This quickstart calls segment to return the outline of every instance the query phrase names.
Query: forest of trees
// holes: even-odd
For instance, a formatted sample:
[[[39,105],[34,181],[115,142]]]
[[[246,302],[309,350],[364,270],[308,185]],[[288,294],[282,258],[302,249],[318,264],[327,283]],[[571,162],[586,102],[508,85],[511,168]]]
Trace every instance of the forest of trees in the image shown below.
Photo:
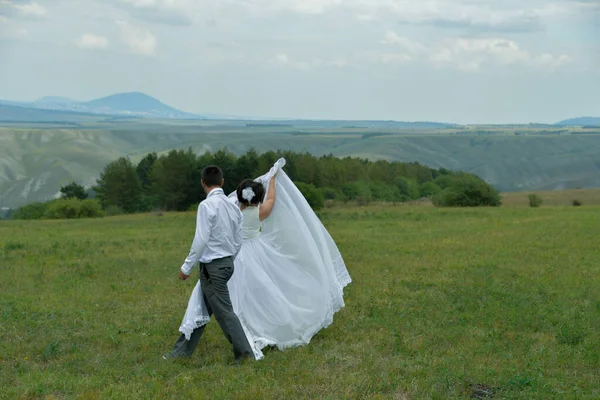
[[[355,202],[363,205],[373,201],[394,202],[404,202],[426,197],[431,198],[436,206],[500,206],[500,196],[495,189],[474,175],[442,169],[434,169],[415,163],[379,161],[374,162],[357,158],[338,158],[331,155],[316,157],[307,153],[297,153],[285,151],[259,153],[252,149],[239,157],[225,150],[198,155],[190,150],[172,150],[160,156],[155,153],[148,154],[136,165],[123,156],[105,167],[92,191],[104,214],[113,215],[123,213],[145,212],[150,210],[183,211],[194,209],[205,196],[200,182],[202,169],[208,165],[219,165],[225,173],[225,193],[231,193],[242,179],[259,177],[268,171],[277,159],[284,157],[287,162],[285,171],[296,184],[313,208],[318,209],[328,202]],[[54,209],[62,207],[69,209],[70,214],[80,216],[79,212],[71,208],[75,206],[74,201],[90,202],[82,188],[74,182],[60,189],[64,199],[61,206],[54,204]],[[25,215],[28,207],[35,211],[35,215],[49,214],[41,202],[17,210],[15,218]],[[82,216],[89,216],[88,209]]]

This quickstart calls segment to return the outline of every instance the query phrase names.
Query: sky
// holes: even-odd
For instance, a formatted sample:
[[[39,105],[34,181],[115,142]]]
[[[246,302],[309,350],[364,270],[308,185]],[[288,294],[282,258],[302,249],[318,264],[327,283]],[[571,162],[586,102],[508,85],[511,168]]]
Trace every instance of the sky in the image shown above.
[[[460,124],[554,122],[571,117],[600,115],[600,0],[171,0],[0,0],[0,99],[28,101],[47,96],[63,96],[78,100],[89,100],[120,92],[141,91],[186,112],[260,117],[454,122]]]

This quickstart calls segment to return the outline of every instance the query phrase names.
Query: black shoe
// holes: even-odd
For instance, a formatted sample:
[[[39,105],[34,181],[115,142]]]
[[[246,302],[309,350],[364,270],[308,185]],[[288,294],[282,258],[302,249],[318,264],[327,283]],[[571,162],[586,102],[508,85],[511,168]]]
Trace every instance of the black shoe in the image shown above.
[[[174,354],[174,352],[168,352],[170,353],[165,353],[162,357],[163,360],[185,359],[191,358],[189,357],[191,356],[186,356],[178,355]]]
[[[234,364],[237,366],[239,366],[243,364],[246,360],[253,358],[250,354],[246,354],[238,357],[234,360]]]

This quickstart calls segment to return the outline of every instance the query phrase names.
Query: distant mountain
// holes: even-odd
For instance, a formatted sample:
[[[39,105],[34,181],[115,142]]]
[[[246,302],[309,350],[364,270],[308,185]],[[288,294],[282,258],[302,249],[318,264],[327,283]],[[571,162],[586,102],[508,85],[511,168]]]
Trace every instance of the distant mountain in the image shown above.
[[[130,93],[120,93],[86,102],[80,102],[64,97],[48,96],[32,102],[24,102],[0,101],[0,105],[25,107],[35,109],[54,110],[115,116],[131,116],[145,118],[174,119],[201,119],[201,116],[181,111],[167,105],[152,97],[140,92],[132,92]]]
[[[192,118],[198,118],[198,116],[183,112],[167,105],[152,97],[140,92],[125,93],[117,94],[94,100],[82,104],[83,109],[91,112],[114,115],[133,115],[145,117],[183,119]]]
[[[29,106],[32,106],[36,108],[49,109],[68,109],[80,102],[65,97],[51,96],[47,96],[42,98],[31,103]]]
[[[581,117],[577,118],[569,119],[556,123],[556,125],[563,126],[600,126],[600,117]]]
[[[39,108],[5,104],[0,103],[0,123],[41,124],[53,124],[74,125],[91,120],[100,120],[112,116],[89,113],[76,112],[65,110]]]

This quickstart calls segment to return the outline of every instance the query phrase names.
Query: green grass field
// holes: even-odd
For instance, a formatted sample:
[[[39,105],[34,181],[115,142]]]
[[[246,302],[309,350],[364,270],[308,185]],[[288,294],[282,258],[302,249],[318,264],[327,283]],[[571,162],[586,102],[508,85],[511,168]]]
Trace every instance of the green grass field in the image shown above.
[[[542,206],[571,206],[574,200],[578,200],[584,205],[600,206],[600,189],[573,189],[569,190],[545,191],[515,192],[517,193],[503,193],[503,205],[508,207],[517,206],[529,206],[528,194],[534,193],[541,197],[543,201]]]
[[[168,363],[159,357],[172,347],[194,281],[177,281],[178,269],[189,248],[195,221],[194,214],[146,215],[75,221],[0,221],[0,398],[148,399],[152,398],[263,399],[456,399],[480,398],[509,399],[600,399],[600,249],[598,242],[600,207],[562,207],[443,210],[427,207],[374,207],[324,210],[321,216],[341,250],[354,281],[346,290],[346,308],[337,314],[333,325],[319,333],[308,346],[285,351],[269,350],[264,360],[234,367],[229,344],[213,321],[193,359]]]

